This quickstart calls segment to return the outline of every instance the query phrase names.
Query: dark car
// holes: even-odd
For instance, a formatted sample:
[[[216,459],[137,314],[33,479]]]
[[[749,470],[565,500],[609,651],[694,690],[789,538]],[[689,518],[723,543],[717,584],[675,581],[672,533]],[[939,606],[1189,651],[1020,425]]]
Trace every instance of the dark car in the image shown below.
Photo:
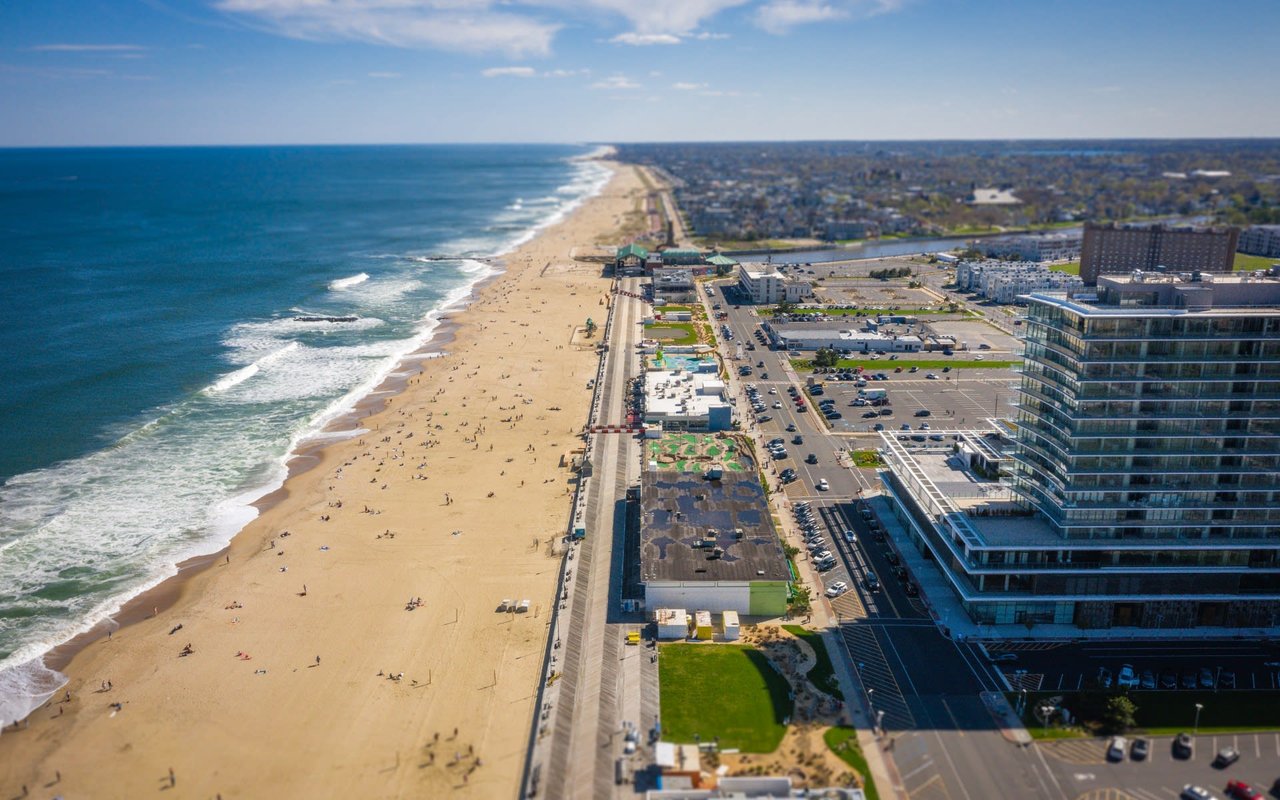
[[[879,591],[880,585],[878,578],[873,572],[868,571],[865,576],[865,582],[866,586],[869,591]]]
[[[1186,671],[1181,674],[1180,683],[1181,687],[1185,689],[1195,689],[1197,684],[1197,674],[1193,671]]]
[[[1146,760],[1149,754],[1149,750],[1150,744],[1148,740],[1144,738],[1135,738],[1132,743],[1130,750],[1130,755],[1131,759],[1137,761]]]
[[[913,582],[908,582],[905,587],[905,594],[909,597],[913,597],[918,596],[919,592],[917,584]]]
[[[895,566],[899,564],[900,560],[898,556],[894,551],[886,549],[884,551],[884,556],[888,563]]]
[[[817,464],[818,460],[816,454],[811,453],[806,456],[805,462],[808,464]]]
[[[931,411],[927,409],[920,409],[915,412],[914,416],[919,417],[927,417],[931,416]]]
[[[902,566],[896,566],[892,568],[892,572],[897,579],[905,583],[909,580],[909,574],[906,568]]]
[[[1233,746],[1227,746],[1218,751],[1213,762],[1214,766],[1220,769],[1229,766],[1239,760],[1240,756],[1239,751]]]
[[[1161,673],[1159,680],[1159,685],[1161,689],[1176,689],[1178,684],[1177,673],[1170,670],[1166,670]]]
[[[1172,751],[1174,756],[1181,759],[1191,759],[1194,755],[1194,740],[1191,735],[1181,732],[1175,737],[1172,743]]]

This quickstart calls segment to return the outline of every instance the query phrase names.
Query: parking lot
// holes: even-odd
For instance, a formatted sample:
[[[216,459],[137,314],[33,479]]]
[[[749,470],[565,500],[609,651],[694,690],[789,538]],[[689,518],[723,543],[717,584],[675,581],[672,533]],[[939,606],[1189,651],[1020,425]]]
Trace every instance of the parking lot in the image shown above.
[[[823,399],[835,400],[835,408],[843,418],[830,421],[835,433],[870,432],[878,421],[891,431],[906,423],[917,429],[921,422],[929,421],[935,427],[978,426],[986,418],[1012,412],[1018,378],[1008,369],[956,369],[946,373],[938,369],[920,369],[914,373],[910,373],[911,361],[884,361],[884,365],[867,371],[886,375],[887,380],[868,380],[865,390],[884,389],[888,394],[890,414],[871,414],[874,407],[853,405],[859,396],[859,388],[853,380],[837,380],[825,375],[813,376],[823,383]],[[928,409],[929,417],[916,418],[916,412]]]
[[[1010,660],[1000,662],[1001,668],[1013,687],[1047,691],[1074,691],[1103,688],[1108,674],[1114,688],[1123,664],[1132,665],[1140,682],[1134,689],[1165,691],[1172,695],[1182,691],[1207,690],[1238,691],[1280,691],[1280,657],[1273,646],[1250,641],[1230,642],[1144,642],[1118,641],[1085,644],[1043,645],[1016,643],[993,644],[988,647],[993,656]],[[1143,685],[1144,674],[1149,673],[1155,684]]]

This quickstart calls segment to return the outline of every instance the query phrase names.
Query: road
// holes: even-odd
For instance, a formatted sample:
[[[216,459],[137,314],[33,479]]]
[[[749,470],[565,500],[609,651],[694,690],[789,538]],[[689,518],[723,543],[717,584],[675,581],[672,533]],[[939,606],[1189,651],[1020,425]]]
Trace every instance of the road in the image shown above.
[[[857,508],[857,498],[879,493],[873,472],[850,468],[841,453],[848,448],[875,449],[879,436],[833,432],[816,412],[796,413],[785,387],[804,383],[791,367],[789,354],[764,348],[754,334],[760,320],[749,305],[735,309],[719,288],[711,290],[710,303],[719,303],[730,315],[726,321],[735,338],[721,343],[730,367],[731,385],[744,419],[753,417],[741,387],[753,382],[768,400],[780,399],[784,408],[766,410],[772,419],[754,426],[758,440],[794,436],[785,427],[794,424],[806,443],[787,446],[792,455],[782,462],[797,469],[798,480],[785,488],[788,501],[808,500],[813,506],[827,543],[839,555],[837,568],[822,574],[815,596],[839,580],[851,585],[849,591],[830,602],[845,656],[866,691],[862,700],[884,727],[879,744],[895,765],[898,785],[908,797],[971,800],[1032,797],[1065,800],[1074,798],[1040,750],[1008,741],[982,699],[983,693],[1006,689],[1000,674],[975,645],[954,642],[943,636],[920,598],[907,596],[903,583],[893,576],[888,543],[878,543]],[[868,570],[877,573],[882,589],[871,592],[864,581]],[[756,375],[739,379],[736,367],[750,362]],[[804,464],[803,457],[811,452],[818,456],[818,465]],[[817,481],[826,478],[832,490],[816,491]],[[982,378],[1003,384],[1006,373]],[[846,541],[845,530],[854,531],[857,542]],[[797,545],[794,524],[785,525]]]
[[[637,626],[638,619],[627,619],[619,612],[625,519],[622,511],[626,488],[638,480],[641,453],[635,435],[604,433],[588,436],[592,473],[585,489],[585,525],[588,535],[578,546],[566,587],[569,595],[561,645],[556,651],[561,661],[548,733],[536,741],[531,758],[530,774],[536,774],[541,795],[558,798],[603,798],[633,795],[634,785],[615,785],[615,760],[622,754],[624,721],[637,723],[657,714],[656,668],[640,649],[623,645],[626,631]],[[636,346],[646,305],[628,294],[615,294],[601,388],[591,422],[604,426],[625,423],[625,400],[631,378],[640,370]],[[640,288],[636,279],[624,279],[620,284],[623,291],[638,294]]]

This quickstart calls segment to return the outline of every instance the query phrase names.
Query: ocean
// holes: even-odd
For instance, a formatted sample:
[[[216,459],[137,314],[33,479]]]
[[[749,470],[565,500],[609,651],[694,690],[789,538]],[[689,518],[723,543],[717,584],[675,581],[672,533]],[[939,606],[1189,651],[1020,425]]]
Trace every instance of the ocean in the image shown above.
[[[498,268],[493,260],[559,219],[603,186],[610,172],[581,146],[387,146],[0,150],[0,354],[0,685],[0,725],[23,717],[64,682],[40,660],[50,648],[108,618],[128,599],[176,573],[179,561],[219,550],[256,514],[250,503],[282,484],[287,456],[394,371],[399,360],[428,342],[442,312],[463,302],[474,285]]]

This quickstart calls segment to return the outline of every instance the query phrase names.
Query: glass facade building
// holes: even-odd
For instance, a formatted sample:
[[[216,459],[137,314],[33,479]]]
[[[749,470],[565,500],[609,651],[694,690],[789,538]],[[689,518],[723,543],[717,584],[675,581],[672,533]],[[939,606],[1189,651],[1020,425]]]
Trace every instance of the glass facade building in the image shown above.
[[[885,480],[922,551],[937,559],[975,622],[1070,622],[1082,628],[1276,627],[1280,622],[1280,279],[1268,276],[1137,275],[1100,277],[1096,295],[1035,294],[1028,296],[1024,358],[1008,477],[1009,498],[999,527],[983,522],[984,504],[930,503],[928,487],[911,477],[906,453],[888,455],[892,473]]]

